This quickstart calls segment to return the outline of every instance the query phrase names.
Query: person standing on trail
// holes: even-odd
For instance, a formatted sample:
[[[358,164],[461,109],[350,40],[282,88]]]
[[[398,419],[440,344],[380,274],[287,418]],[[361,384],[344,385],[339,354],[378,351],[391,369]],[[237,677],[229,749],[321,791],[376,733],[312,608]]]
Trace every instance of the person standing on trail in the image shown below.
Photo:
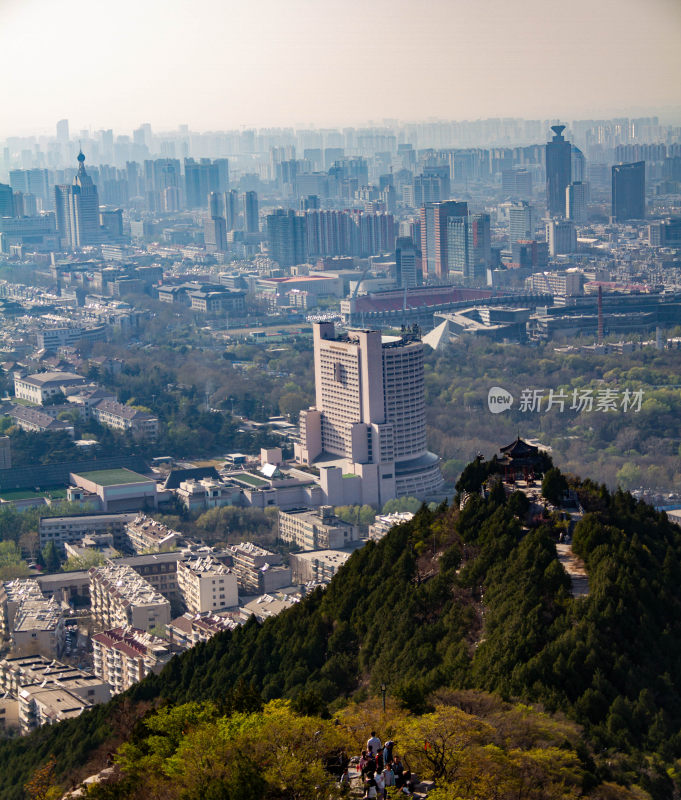
[[[376,754],[380,751],[382,746],[380,738],[378,738],[375,731],[371,731],[371,736],[367,742],[367,749],[371,748],[373,754]]]

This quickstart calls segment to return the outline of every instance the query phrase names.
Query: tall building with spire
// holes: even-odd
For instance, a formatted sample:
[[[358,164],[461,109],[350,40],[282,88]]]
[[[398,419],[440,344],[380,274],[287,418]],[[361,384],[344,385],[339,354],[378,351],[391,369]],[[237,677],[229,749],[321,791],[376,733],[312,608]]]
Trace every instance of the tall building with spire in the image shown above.
[[[85,157],[81,150],[77,156],[79,164],[78,171],[71,185],[55,185],[55,205],[57,228],[64,245],[70,249],[76,249],[86,246],[99,244],[100,240],[99,213],[99,201],[97,188],[84,168]]]

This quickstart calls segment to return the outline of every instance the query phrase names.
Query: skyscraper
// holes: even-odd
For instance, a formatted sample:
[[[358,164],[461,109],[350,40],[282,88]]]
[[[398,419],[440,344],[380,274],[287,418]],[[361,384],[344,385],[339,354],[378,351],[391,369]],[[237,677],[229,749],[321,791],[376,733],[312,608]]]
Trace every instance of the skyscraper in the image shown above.
[[[266,224],[270,255],[281,267],[288,267],[305,262],[305,220],[292,210],[278,209],[266,217]]]
[[[551,127],[554,132],[553,140],[545,145],[546,173],[546,193],[547,211],[550,216],[565,216],[565,191],[572,178],[572,145],[563,138],[564,125],[556,125]]]
[[[448,219],[463,217],[468,214],[468,207],[466,202],[449,201],[441,203],[427,203],[420,210],[421,228],[421,249],[424,268],[424,280],[427,278],[441,280],[447,280],[449,271],[447,237],[447,227]]]
[[[421,283],[420,264],[420,260],[418,252],[413,240],[408,237],[399,237],[396,241],[395,258],[396,256],[396,281],[398,286],[410,288],[415,286]]]
[[[490,215],[485,213],[469,215],[464,217],[450,217],[447,221],[447,245],[449,272],[452,276],[463,280],[467,283],[478,284],[486,282],[487,270],[491,263],[491,244]]]
[[[227,231],[240,229],[239,220],[239,195],[237,189],[233,189],[226,192],[224,196],[224,202]]]
[[[257,191],[247,191],[242,195],[243,209],[244,229],[246,233],[258,233],[260,229],[259,226],[259,208]]]
[[[97,188],[86,171],[84,165],[85,157],[81,150],[78,155],[79,168],[71,186],[55,186],[55,206],[58,231],[63,242],[71,249],[98,244],[100,240],[99,215],[99,201]]]
[[[11,186],[4,184],[0,184],[0,217],[14,217],[14,203],[13,190]]]
[[[580,181],[576,181],[568,185],[566,189],[566,217],[576,223],[581,224],[586,221],[587,201],[587,184]]]
[[[227,249],[226,226],[224,217],[220,216],[211,216],[204,219],[204,239],[205,247],[207,252],[225,252]]]
[[[192,158],[186,158],[184,162],[185,176],[185,199],[187,208],[207,208],[209,193],[220,191],[221,179],[224,184],[224,165],[220,166],[209,159],[203,158],[198,163]]]
[[[56,129],[56,138],[61,144],[65,144],[69,142],[69,123],[67,119],[64,119],[57,122]]]
[[[423,346],[417,334],[409,332],[399,336],[382,336],[380,331],[352,330],[337,336],[332,322],[314,324],[314,351],[316,402],[314,407],[301,413],[301,443],[295,446],[296,456],[302,462],[316,465],[320,471],[320,482],[327,503],[335,505],[358,502],[381,506],[391,498],[410,495],[422,498],[440,489],[442,482],[437,456],[428,452],[426,445],[424,363]]]
[[[612,215],[617,222],[621,222],[631,219],[645,219],[645,160],[633,163],[614,165],[612,169]]]
[[[534,229],[533,208],[529,203],[524,201],[514,204],[509,210],[509,236],[511,247],[513,243],[522,240],[530,240],[534,239]]]

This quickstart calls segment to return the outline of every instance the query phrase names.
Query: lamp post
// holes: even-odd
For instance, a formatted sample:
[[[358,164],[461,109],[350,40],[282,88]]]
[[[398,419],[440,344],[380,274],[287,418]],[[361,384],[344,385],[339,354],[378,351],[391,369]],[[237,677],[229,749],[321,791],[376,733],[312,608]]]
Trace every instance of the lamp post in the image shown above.
[[[381,684],[382,702],[383,711],[385,714],[386,708],[386,685],[387,684],[383,683]]]

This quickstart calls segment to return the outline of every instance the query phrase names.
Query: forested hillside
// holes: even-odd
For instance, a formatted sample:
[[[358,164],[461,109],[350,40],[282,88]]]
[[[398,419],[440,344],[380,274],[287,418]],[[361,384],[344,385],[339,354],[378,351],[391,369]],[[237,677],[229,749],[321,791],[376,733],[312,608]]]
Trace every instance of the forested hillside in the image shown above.
[[[399,526],[378,544],[370,543],[355,553],[325,591],[319,590],[292,609],[260,625],[253,621],[230,634],[223,634],[173,660],[160,676],[149,678],[106,707],[100,707],[77,719],[0,746],[0,791],[3,798],[18,800],[28,776],[53,753],[57,756],[56,779],[102,766],[108,753],[136,729],[134,721],[154,705],[212,701],[223,715],[246,704],[249,712],[276,698],[289,698],[292,713],[328,717],[352,700],[380,697],[380,684],[386,683],[388,698],[412,714],[426,713],[437,703],[433,693],[445,689],[485,689],[506,700],[540,703],[547,711],[563,713],[583,727],[584,739],[578,746],[582,767],[592,781],[615,780],[640,787],[655,798],[672,798],[681,761],[681,530],[650,507],[621,492],[611,494],[603,487],[586,481],[575,485],[587,513],[574,531],[574,548],[588,566],[590,588],[588,598],[572,599],[568,579],[556,557],[556,524],[550,519],[529,530],[524,523],[525,505],[518,496],[492,491],[486,500],[475,493],[463,509],[441,507],[436,513],[423,508],[410,523]]]

